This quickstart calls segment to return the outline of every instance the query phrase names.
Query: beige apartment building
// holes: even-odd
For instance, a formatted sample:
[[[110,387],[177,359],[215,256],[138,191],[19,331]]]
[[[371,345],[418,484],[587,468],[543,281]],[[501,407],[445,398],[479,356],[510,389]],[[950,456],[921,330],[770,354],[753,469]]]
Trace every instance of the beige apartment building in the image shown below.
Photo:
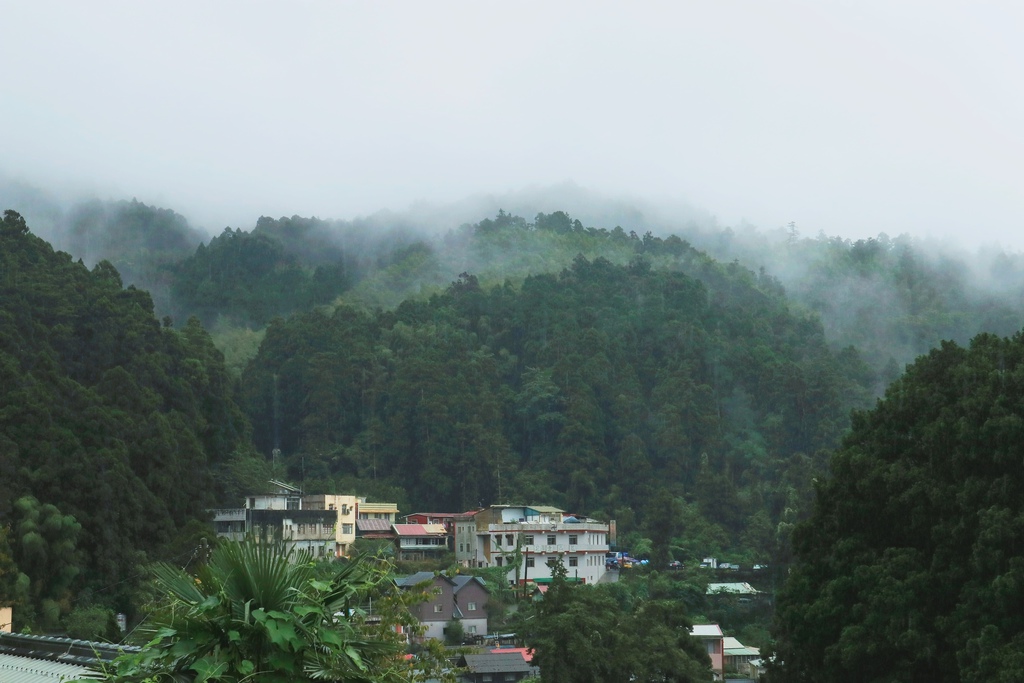
[[[290,549],[311,552],[315,557],[329,556],[342,557],[350,554],[352,543],[356,540],[357,519],[389,519],[392,524],[398,513],[397,505],[393,503],[367,503],[365,499],[354,495],[335,495],[329,494],[303,495],[299,488],[280,481],[270,481],[268,493],[250,495],[245,499],[244,507],[212,510],[214,524],[218,537],[240,540],[244,538],[255,538],[262,542],[284,542]]]

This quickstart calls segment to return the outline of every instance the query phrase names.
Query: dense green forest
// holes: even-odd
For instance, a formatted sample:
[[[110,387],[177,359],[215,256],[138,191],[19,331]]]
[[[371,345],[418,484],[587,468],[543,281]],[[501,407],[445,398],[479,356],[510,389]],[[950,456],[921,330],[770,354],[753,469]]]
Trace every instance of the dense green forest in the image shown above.
[[[143,561],[179,553],[190,524],[200,520],[225,491],[216,473],[234,454],[251,453],[249,423],[235,402],[233,383],[209,336],[194,319],[178,330],[159,324],[148,293],[131,287],[125,290],[116,268],[104,260],[91,270],[31,234],[22,216],[6,210],[0,229],[0,468],[4,484],[0,493],[0,563],[13,563],[18,569],[2,573],[1,598],[13,601],[23,622],[52,627],[85,585],[100,593],[105,602],[126,610],[131,580]]]
[[[871,412],[857,413],[852,430],[832,462],[831,478],[821,481],[813,514],[794,534],[795,563],[778,608],[778,681],[1015,681],[1024,679],[1024,616],[1019,608],[1024,598],[1024,437],[1024,336],[1017,334],[1011,339],[981,334],[966,348],[949,342],[918,360],[887,392],[883,401]]]
[[[875,375],[874,393],[879,395],[907,364],[948,338],[963,344],[981,331],[1010,336],[1024,323],[1020,303],[1024,293],[1024,255],[989,247],[973,253],[904,236],[852,240],[824,235],[803,236],[795,226],[760,231],[749,226],[721,227],[709,220],[677,222],[630,207],[588,213],[597,227],[588,226],[562,211],[531,213],[529,219],[501,211],[494,218],[458,225],[423,210],[345,220],[294,217],[260,218],[250,230],[230,228],[207,240],[179,214],[136,202],[86,202],[63,208],[40,192],[16,191],[0,183],[0,196],[29,205],[34,232],[46,235],[54,246],[94,264],[106,258],[118,269],[125,283],[150,291],[158,315],[184,321],[194,314],[210,330],[236,375],[257,349],[259,335],[270,319],[341,301],[357,307],[392,309],[405,300],[440,293],[463,272],[473,273],[483,285],[519,283],[529,275],[560,272],[579,254],[624,265],[641,252],[658,268],[687,242],[722,263],[737,262],[759,274],[762,270],[785,288],[791,306],[816,314],[834,351],[854,345]],[[600,204],[599,198],[575,197],[576,202]]]
[[[696,231],[687,234],[692,243],[720,260],[738,260],[752,268],[767,268],[785,287],[792,302],[819,315],[830,343],[840,346],[854,345],[878,375],[878,393],[903,372],[903,367],[947,339],[963,345],[982,331],[1009,337],[1024,325],[1024,255],[988,246],[972,254],[948,244],[929,242],[904,235],[892,238],[882,233],[874,238],[852,240],[819,234],[815,237],[802,236],[794,224],[775,231],[738,230]]]
[[[625,266],[579,257],[563,272],[529,277],[520,285],[484,286],[466,273],[439,295],[405,302],[393,311],[366,312],[346,306],[275,321],[242,378],[242,390],[259,452],[281,449],[291,477],[311,487],[343,488],[368,479],[392,486],[412,508],[460,510],[494,502],[544,500],[580,512],[620,518],[632,529],[664,514],[651,506],[656,490],[666,488],[692,505],[693,517],[707,521],[708,551],[736,548],[759,510],[774,524],[787,506],[798,507],[812,475],[824,472],[827,451],[846,428],[849,409],[868,400],[871,375],[853,350],[832,354],[815,319],[792,314],[776,285],[734,264],[724,266],[683,245],[678,260],[703,276],[699,280],[673,269],[654,270],[642,256]]]
[[[252,231],[228,229],[205,242],[180,214],[134,202],[91,203],[50,219],[59,251],[32,234],[21,215],[6,212],[0,236],[0,473],[0,599],[14,601],[22,624],[53,629],[70,610],[95,605],[131,611],[141,565],[191,554],[210,506],[229,505],[273,471],[312,492],[341,490],[399,502],[400,507],[456,511],[494,502],[542,502],[619,522],[622,543],[662,561],[713,555],[746,562],[786,563],[795,524],[812,515],[796,534],[796,567],[780,602],[778,653],[787,666],[775,674],[800,681],[822,672],[864,671],[907,650],[906,677],[955,671],[965,680],[991,674],[1020,638],[1016,617],[996,604],[1016,599],[1018,488],[1011,465],[1020,406],[1014,404],[1021,338],[1002,339],[1020,328],[1023,269],[1018,255],[994,254],[985,264],[937,254],[906,238],[851,241],[786,233],[744,243],[731,231],[679,235],[587,226],[560,210],[528,220],[507,212],[430,237],[408,219],[261,218]],[[903,365],[934,348],[902,377]]]

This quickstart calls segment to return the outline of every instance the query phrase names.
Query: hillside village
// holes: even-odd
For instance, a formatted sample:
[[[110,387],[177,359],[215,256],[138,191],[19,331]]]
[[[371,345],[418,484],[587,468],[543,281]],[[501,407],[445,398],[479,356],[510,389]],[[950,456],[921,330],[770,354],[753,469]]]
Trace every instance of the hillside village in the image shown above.
[[[238,542],[251,537],[262,543],[281,543],[291,551],[306,552],[317,558],[346,558],[356,552],[358,540],[372,541],[388,549],[400,566],[407,563],[442,562],[453,555],[456,565],[453,571],[421,571],[395,577],[399,588],[426,590],[430,598],[412,608],[420,627],[408,633],[409,643],[431,639],[452,642],[448,629],[458,628],[460,644],[486,646],[478,651],[500,656],[466,655],[460,662],[467,672],[465,680],[515,681],[538,672],[530,664],[531,652],[514,633],[493,633],[488,620],[490,594],[496,587],[468,571],[498,567],[513,595],[540,601],[553,580],[555,564],[565,567],[565,581],[584,585],[618,581],[620,571],[645,561],[616,549],[615,522],[584,518],[547,505],[495,505],[459,513],[416,512],[401,516],[396,503],[370,502],[358,495],[304,495],[300,488],[274,479],[269,483],[269,492],[246,496],[243,507],[211,510],[217,537]],[[694,624],[691,633],[705,645],[717,681],[729,674],[747,674],[754,680],[764,671],[758,648],[745,646],[734,637],[725,635],[718,624]],[[760,600],[759,592],[746,582],[710,582],[707,587],[707,596],[738,596],[740,601]],[[730,572],[734,566],[706,557],[700,566],[711,572]],[[682,569],[681,563],[674,561],[667,569]]]

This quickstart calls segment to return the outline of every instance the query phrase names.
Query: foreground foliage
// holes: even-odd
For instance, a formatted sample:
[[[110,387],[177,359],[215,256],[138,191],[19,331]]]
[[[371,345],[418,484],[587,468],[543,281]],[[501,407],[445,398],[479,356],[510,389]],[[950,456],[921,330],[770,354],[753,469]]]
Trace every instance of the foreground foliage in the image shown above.
[[[155,570],[158,598],[141,631],[149,639],[140,652],[123,655],[105,674],[105,680],[120,683],[149,680],[164,681],[212,681],[230,683],[251,680],[272,683],[294,683],[306,680],[372,682],[409,680],[409,667],[401,656],[401,647],[394,635],[394,623],[369,618],[362,609],[368,597],[391,583],[385,570],[362,559],[345,563],[315,564],[309,556],[289,557],[280,547],[227,543],[214,550],[209,562],[193,576],[171,565],[158,565]]]
[[[875,410],[856,416],[852,432],[833,462],[833,476],[820,486],[814,515],[794,535],[795,565],[778,603],[778,681],[1008,681],[1024,679],[1024,612],[1024,467],[1024,335],[1008,339],[982,334],[966,349],[950,342],[921,358],[890,388]]]
[[[553,580],[531,619],[522,623],[527,645],[534,650],[532,662],[539,667],[542,681],[557,683],[610,683],[622,681],[677,683],[711,680],[710,662],[703,643],[690,636],[691,625],[681,601],[654,596],[638,599],[610,585],[589,586],[569,584],[566,580],[566,570],[560,561],[552,561]]]

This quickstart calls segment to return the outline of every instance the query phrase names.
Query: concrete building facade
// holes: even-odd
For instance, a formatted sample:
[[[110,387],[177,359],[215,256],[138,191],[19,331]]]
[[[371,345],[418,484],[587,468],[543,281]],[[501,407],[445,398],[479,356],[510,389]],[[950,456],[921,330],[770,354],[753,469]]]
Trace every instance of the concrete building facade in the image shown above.
[[[329,494],[303,495],[300,489],[284,482],[270,481],[269,492],[247,496],[242,507],[212,510],[214,527],[218,537],[239,540],[249,537],[264,542],[284,542],[293,550],[310,552],[315,556],[347,556],[356,537],[356,522],[364,514],[393,521],[398,511],[395,503],[367,503],[365,499],[352,495],[335,495]]]
[[[507,579],[513,584],[550,581],[552,574],[549,562],[560,561],[566,568],[568,579],[585,583],[597,583],[605,572],[605,557],[608,550],[609,524],[600,521],[572,516],[557,508],[546,506],[497,505],[475,512],[455,516],[456,560],[465,567],[508,567]]]

